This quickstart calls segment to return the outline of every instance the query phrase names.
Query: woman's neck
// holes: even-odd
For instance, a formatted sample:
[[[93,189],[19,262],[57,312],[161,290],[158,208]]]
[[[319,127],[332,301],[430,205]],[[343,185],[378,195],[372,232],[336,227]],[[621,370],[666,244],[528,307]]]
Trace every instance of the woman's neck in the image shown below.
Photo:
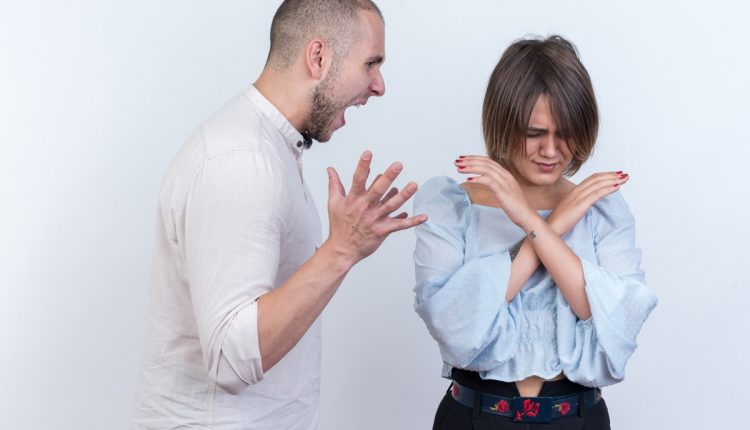
[[[546,186],[536,186],[518,181],[525,197],[534,210],[555,209],[560,200],[576,185],[566,179],[561,177],[557,183]],[[480,184],[467,182],[462,185],[472,203],[492,207],[500,207],[499,203],[495,197],[493,192],[487,187]]]
[[[528,183],[517,177],[517,180],[523,192],[524,196],[534,210],[555,209],[559,203],[563,198],[576,185],[562,176],[555,184],[541,186]]]

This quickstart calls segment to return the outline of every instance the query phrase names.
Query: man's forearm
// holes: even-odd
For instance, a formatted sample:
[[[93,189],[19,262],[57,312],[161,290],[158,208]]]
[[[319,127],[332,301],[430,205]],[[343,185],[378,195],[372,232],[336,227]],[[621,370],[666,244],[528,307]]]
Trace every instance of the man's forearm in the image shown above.
[[[317,318],[333,296],[346,275],[354,263],[338,254],[332,245],[326,242],[281,286],[260,297],[258,303],[258,332],[263,372],[267,371],[282,359],[298,342]]]

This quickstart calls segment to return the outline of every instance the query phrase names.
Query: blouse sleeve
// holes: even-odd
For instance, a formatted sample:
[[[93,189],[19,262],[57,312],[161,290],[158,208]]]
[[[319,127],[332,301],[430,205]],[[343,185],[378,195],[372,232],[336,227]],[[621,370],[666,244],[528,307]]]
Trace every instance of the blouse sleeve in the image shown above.
[[[581,257],[586,292],[592,314],[590,318],[584,321],[576,318],[561,293],[557,292],[558,320],[558,345],[562,367],[569,379],[587,386],[603,386],[623,381],[626,362],[637,347],[636,338],[643,324],[657,303],[656,297],[645,285],[644,272],[640,269],[641,251],[635,245],[635,230],[634,219],[620,193],[616,193],[597,202],[590,212],[595,251],[595,261]]]
[[[511,264],[508,252],[486,254],[467,261],[465,257],[465,234],[471,219],[468,197],[456,182],[446,177],[437,177],[425,183],[415,197],[414,213],[426,213],[430,220],[416,228],[417,241],[414,256],[416,276],[415,297],[415,310],[425,323],[431,335],[438,343],[444,362],[455,367],[477,371],[490,370],[512,357],[515,351],[516,335],[505,298]]]

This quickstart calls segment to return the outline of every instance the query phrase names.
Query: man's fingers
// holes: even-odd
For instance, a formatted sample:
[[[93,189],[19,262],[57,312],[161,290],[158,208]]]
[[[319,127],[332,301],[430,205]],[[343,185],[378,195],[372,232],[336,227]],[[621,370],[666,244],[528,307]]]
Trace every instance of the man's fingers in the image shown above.
[[[384,172],[372,185],[368,191],[367,199],[369,200],[370,204],[374,204],[375,202],[380,201],[403,169],[402,163],[394,162]]]
[[[369,151],[364,151],[359,161],[354,173],[350,194],[360,194],[366,192],[366,182],[370,172],[370,166],[372,159],[372,153]]]
[[[415,194],[418,189],[417,183],[410,182],[399,192],[384,203],[381,208],[382,213],[386,215],[393,212],[399,208],[409,199]]]
[[[381,204],[384,204],[394,196],[398,194],[399,191],[398,190],[396,187],[392,187],[386,194],[381,201]]]
[[[344,188],[336,171],[333,167],[328,167],[327,169],[329,181],[328,182],[329,199],[334,196],[339,197],[345,197],[345,192]]]
[[[409,218],[401,218],[395,217],[390,219],[390,224],[388,228],[389,234],[393,232],[408,229],[414,227],[427,221],[428,219],[427,215],[422,214]]]
[[[366,190],[369,192],[377,181],[382,177],[382,173],[379,173],[374,179],[372,183],[368,189]]]

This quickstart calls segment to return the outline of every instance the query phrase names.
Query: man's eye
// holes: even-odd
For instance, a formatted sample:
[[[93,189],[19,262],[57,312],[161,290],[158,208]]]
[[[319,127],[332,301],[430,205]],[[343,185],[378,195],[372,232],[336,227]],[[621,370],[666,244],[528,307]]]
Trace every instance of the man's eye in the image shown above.
[[[540,135],[540,133],[527,133],[527,137],[539,137]]]

